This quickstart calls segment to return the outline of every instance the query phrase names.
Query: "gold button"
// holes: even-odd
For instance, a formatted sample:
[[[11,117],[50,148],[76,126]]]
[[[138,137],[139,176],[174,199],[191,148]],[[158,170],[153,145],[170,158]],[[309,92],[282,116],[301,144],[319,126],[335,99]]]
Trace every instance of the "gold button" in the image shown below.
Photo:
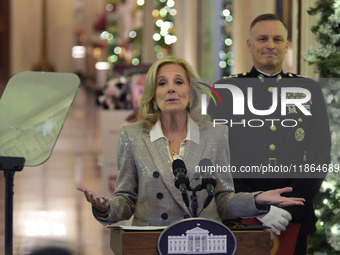
[[[303,119],[302,118],[298,118],[298,122],[303,122]]]
[[[270,130],[274,132],[275,130],[276,132],[276,128],[277,129],[275,125],[271,125],[270,128]]]
[[[268,87],[268,92],[272,93],[273,89],[272,87]]]
[[[269,148],[271,151],[275,151],[276,147],[274,144],[271,144],[269,147]]]

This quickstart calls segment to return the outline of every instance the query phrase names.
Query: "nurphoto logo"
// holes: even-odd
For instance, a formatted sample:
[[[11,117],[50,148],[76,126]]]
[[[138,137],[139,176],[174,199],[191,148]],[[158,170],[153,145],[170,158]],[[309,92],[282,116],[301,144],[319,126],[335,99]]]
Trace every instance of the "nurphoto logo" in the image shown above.
[[[255,106],[260,99],[256,98],[255,94],[256,90],[261,88],[255,86],[251,87],[252,82],[248,80],[249,84],[241,84],[243,89],[236,85],[232,84],[215,83],[214,87],[202,82],[197,82],[205,87],[198,87],[206,93],[201,93],[201,114],[205,115],[209,114],[212,118],[213,126],[221,124],[223,125],[228,124],[230,128],[237,125],[244,127],[261,127],[268,123],[272,127],[280,123],[282,127],[296,127],[299,121],[295,118],[298,111],[305,116],[312,116],[311,110],[312,97],[311,93],[308,89],[300,87],[294,87],[276,86],[270,87],[270,92],[266,100],[271,102],[270,107],[260,109]],[[208,104],[214,104],[215,106],[209,106],[210,113],[208,113]],[[240,116],[244,116],[249,119],[240,119]],[[215,113],[219,112],[215,117],[211,110]],[[232,116],[236,118],[229,118]],[[210,98],[208,99],[207,94]],[[217,100],[220,104],[219,106]]]
[[[215,98],[212,93],[208,90],[204,88],[198,87],[200,89],[207,93],[207,94],[203,94],[201,96],[201,111],[202,115],[206,115],[207,113],[207,95],[208,94],[213,101],[216,107],[217,105],[217,103]],[[201,82],[196,82],[208,88],[215,94],[219,101],[221,106],[222,106],[222,102],[220,97],[216,90],[211,86],[205,83]]]

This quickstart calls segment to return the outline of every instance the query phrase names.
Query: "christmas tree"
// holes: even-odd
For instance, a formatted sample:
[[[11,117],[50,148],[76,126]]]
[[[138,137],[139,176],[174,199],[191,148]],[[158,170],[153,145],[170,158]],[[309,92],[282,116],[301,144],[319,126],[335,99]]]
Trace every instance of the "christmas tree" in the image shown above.
[[[338,79],[340,72],[340,0],[318,0],[313,8],[309,9],[307,14],[312,15],[321,14],[318,23],[311,29],[315,35],[319,46],[309,48],[304,55],[305,59],[311,64],[316,64],[321,78],[329,78],[327,79],[320,79],[325,97],[330,123],[332,144],[331,159],[331,164],[327,175],[318,194],[315,199],[315,212],[318,217],[317,230],[311,237],[309,251],[312,254],[340,254],[340,173],[339,169],[340,155],[340,95],[339,91],[340,85],[340,79]]]

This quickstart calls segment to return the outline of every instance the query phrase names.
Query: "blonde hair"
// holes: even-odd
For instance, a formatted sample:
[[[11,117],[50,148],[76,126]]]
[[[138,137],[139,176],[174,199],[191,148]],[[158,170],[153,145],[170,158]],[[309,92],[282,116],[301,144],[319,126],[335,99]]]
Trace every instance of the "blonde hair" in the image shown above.
[[[190,82],[190,111],[189,116],[199,125],[203,124],[205,121],[209,121],[211,119],[209,117],[201,115],[201,90],[197,89],[199,85],[195,82],[199,79],[199,75],[197,73],[186,60],[180,58],[170,57],[166,57],[156,61],[150,68],[146,76],[143,93],[140,101],[139,110],[139,114],[138,121],[142,123],[144,133],[145,132],[149,132],[155,124],[160,118],[160,112],[154,108],[153,104],[156,88],[156,81],[157,75],[159,68],[167,64],[176,64],[182,66],[186,73],[187,78]]]

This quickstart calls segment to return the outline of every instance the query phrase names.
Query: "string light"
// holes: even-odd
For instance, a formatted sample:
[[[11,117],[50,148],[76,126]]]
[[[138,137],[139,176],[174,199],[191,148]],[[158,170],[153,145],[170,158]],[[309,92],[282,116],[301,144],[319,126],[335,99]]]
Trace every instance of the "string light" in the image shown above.
[[[220,68],[223,68],[221,69],[226,68],[227,64],[225,61],[220,61],[219,64]]]
[[[177,14],[177,10],[175,9],[171,9],[169,12],[170,15],[175,16]]]
[[[227,76],[231,73],[231,68],[234,64],[233,56],[232,51],[233,40],[231,38],[231,23],[233,19],[232,14],[232,0],[223,0],[223,9],[220,14],[220,19],[219,23],[221,26],[222,31],[221,42],[222,40],[221,45],[223,45],[223,47],[219,54],[220,61],[219,62],[219,66],[223,71],[223,75]]]
[[[230,38],[228,38],[225,40],[225,44],[228,46],[231,46],[233,42],[232,41]]]
[[[159,19],[158,19],[155,24],[157,25],[155,26],[161,27],[162,27],[162,26],[164,22],[163,20]]]
[[[232,16],[228,16],[225,18],[227,22],[232,22],[233,18]]]
[[[132,61],[133,66],[134,65],[138,65],[140,62],[141,61],[137,58],[133,58]]]
[[[322,184],[321,190],[322,189],[323,191],[327,191],[325,190],[330,189],[332,193],[335,189],[335,185],[332,183],[328,181],[324,180]]]
[[[137,5],[142,6],[146,3],[145,2],[144,0],[137,0]]]
[[[340,226],[339,225],[335,225],[331,227],[331,230],[332,234],[336,235],[340,234],[340,230],[339,232],[340,228]]]
[[[160,13],[159,15],[159,10],[156,9],[152,11],[152,16],[155,18],[159,17]]]
[[[167,6],[171,8],[174,7],[175,3],[176,2],[172,0],[168,0],[167,2]]]
[[[340,8],[340,0],[335,0],[333,4],[333,8],[336,9]]]
[[[110,63],[114,63],[118,61],[118,56],[116,55],[112,55],[108,57],[108,62]]]
[[[131,38],[135,38],[137,35],[136,31],[130,31],[129,34],[130,39]]]
[[[107,4],[106,6],[106,10],[110,12],[111,11],[113,10],[114,6],[111,4]]]
[[[230,15],[230,10],[226,9],[225,8],[222,12],[222,15],[226,17]]]
[[[229,66],[233,66],[234,64],[234,60],[233,59],[229,59],[228,58],[227,63]]]
[[[154,2],[157,8],[152,11],[152,15],[155,19],[156,32],[152,35],[156,45],[155,50],[157,58],[167,55],[171,54],[172,49],[171,45],[177,42],[177,38],[174,34],[174,30],[173,17],[177,14],[177,10],[174,8],[175,4],[175,0],[155,0]]]
[[[153,36],[154,41],[159,41],[161,39],[161,35],[157,33],[156,32]]]

